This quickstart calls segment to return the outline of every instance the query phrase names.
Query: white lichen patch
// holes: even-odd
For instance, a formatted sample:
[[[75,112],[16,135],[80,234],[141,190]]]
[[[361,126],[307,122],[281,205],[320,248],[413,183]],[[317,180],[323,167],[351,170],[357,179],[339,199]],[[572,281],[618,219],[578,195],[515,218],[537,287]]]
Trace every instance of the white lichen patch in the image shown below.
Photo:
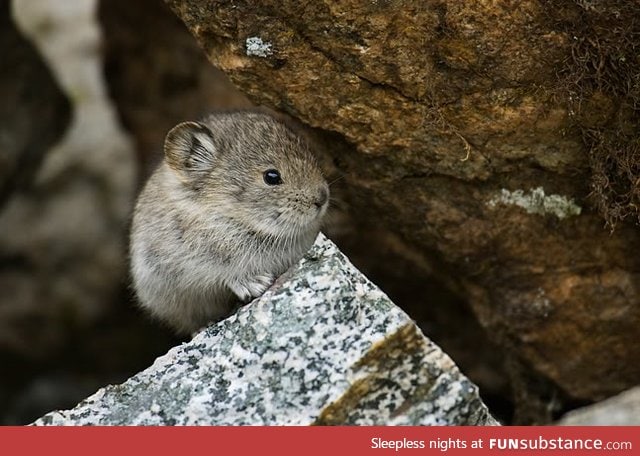
[[[523,208],[527,213],[532,214],[545,215],[550,214],[554,215],[560,219],[564,219],[573,216],[580,215],[582,208],[576,204],[574,200],[565,196],[554,194],[546,195],[543,187],[538,187],[527,192],[520,190],[510,191],[506,189],[502,189],[500,193],[487,202],[490,207],[494,207],[500,204],[505,205],[513,205]]]
[[[271,43],[264,41],[259,37],[248,37],[245,44],[246,48],[246,56],[253,56],[265,58],[273,54],[272,45]]]

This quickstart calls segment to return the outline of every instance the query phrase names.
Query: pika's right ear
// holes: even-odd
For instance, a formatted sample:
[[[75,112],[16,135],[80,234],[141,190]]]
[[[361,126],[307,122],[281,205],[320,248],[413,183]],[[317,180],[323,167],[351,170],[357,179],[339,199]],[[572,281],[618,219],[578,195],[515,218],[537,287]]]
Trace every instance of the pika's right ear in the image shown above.
[[[165,139],[164,147],[165,159],[167,163],[171,168],[187,177],[201,174],[210,170],[217,154],[216,148],[211,130],[201,123],[188,121],[179,124],[169,131]]]

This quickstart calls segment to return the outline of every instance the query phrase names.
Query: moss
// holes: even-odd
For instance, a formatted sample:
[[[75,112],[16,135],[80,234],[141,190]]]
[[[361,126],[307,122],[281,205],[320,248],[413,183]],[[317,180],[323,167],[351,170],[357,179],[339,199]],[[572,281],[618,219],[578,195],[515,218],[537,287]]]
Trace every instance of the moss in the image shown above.
[[[568,35],[570,42],[570,55],[558,73],[557,87],[566,100],[573,125],[579,129],[588,152],[591,170],[591,200],[610,228],[614,229],[616,224],[624,220],[632,220],[640,224],[640,4],[626,0],[576,0],[569,2],[562,0],[547,0],[549,18]]]

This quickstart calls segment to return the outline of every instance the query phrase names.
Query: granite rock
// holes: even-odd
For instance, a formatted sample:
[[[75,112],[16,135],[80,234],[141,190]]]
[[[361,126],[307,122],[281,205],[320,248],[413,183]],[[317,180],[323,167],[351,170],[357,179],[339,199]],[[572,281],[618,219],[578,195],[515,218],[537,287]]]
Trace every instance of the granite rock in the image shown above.
[[[320,235],[308,254],[261,296],[227,319],[205,328],[190,341],[172,349],[147,369],[120,385],[103,388],[71,410],[51,412],[37,421],[37,425],[326,425],[350,424],[371,425],[393,424],[470,425],[496,424],[479,397],[477,387],[462,375],[451,359],[421,333],[410,318],[390,301],[385,294],[349,263],[331,241]]]

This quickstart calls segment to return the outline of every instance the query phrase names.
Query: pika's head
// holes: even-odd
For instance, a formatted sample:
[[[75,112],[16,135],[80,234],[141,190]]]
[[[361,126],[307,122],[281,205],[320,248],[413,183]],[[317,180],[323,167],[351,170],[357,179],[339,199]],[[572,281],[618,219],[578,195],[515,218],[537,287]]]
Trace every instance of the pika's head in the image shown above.
[[[176,174],[184,187],[202,209],[205,217],[209,210],[227,216],[251,230],[273,236],[291,236],[318,229],[328,206],[329,188],[306,142],[284,124],[264,114],[243,112],[213,115],[198,122],[185,122],[178,125],[169,132],[165,141],[165,160],[170,169]]]

